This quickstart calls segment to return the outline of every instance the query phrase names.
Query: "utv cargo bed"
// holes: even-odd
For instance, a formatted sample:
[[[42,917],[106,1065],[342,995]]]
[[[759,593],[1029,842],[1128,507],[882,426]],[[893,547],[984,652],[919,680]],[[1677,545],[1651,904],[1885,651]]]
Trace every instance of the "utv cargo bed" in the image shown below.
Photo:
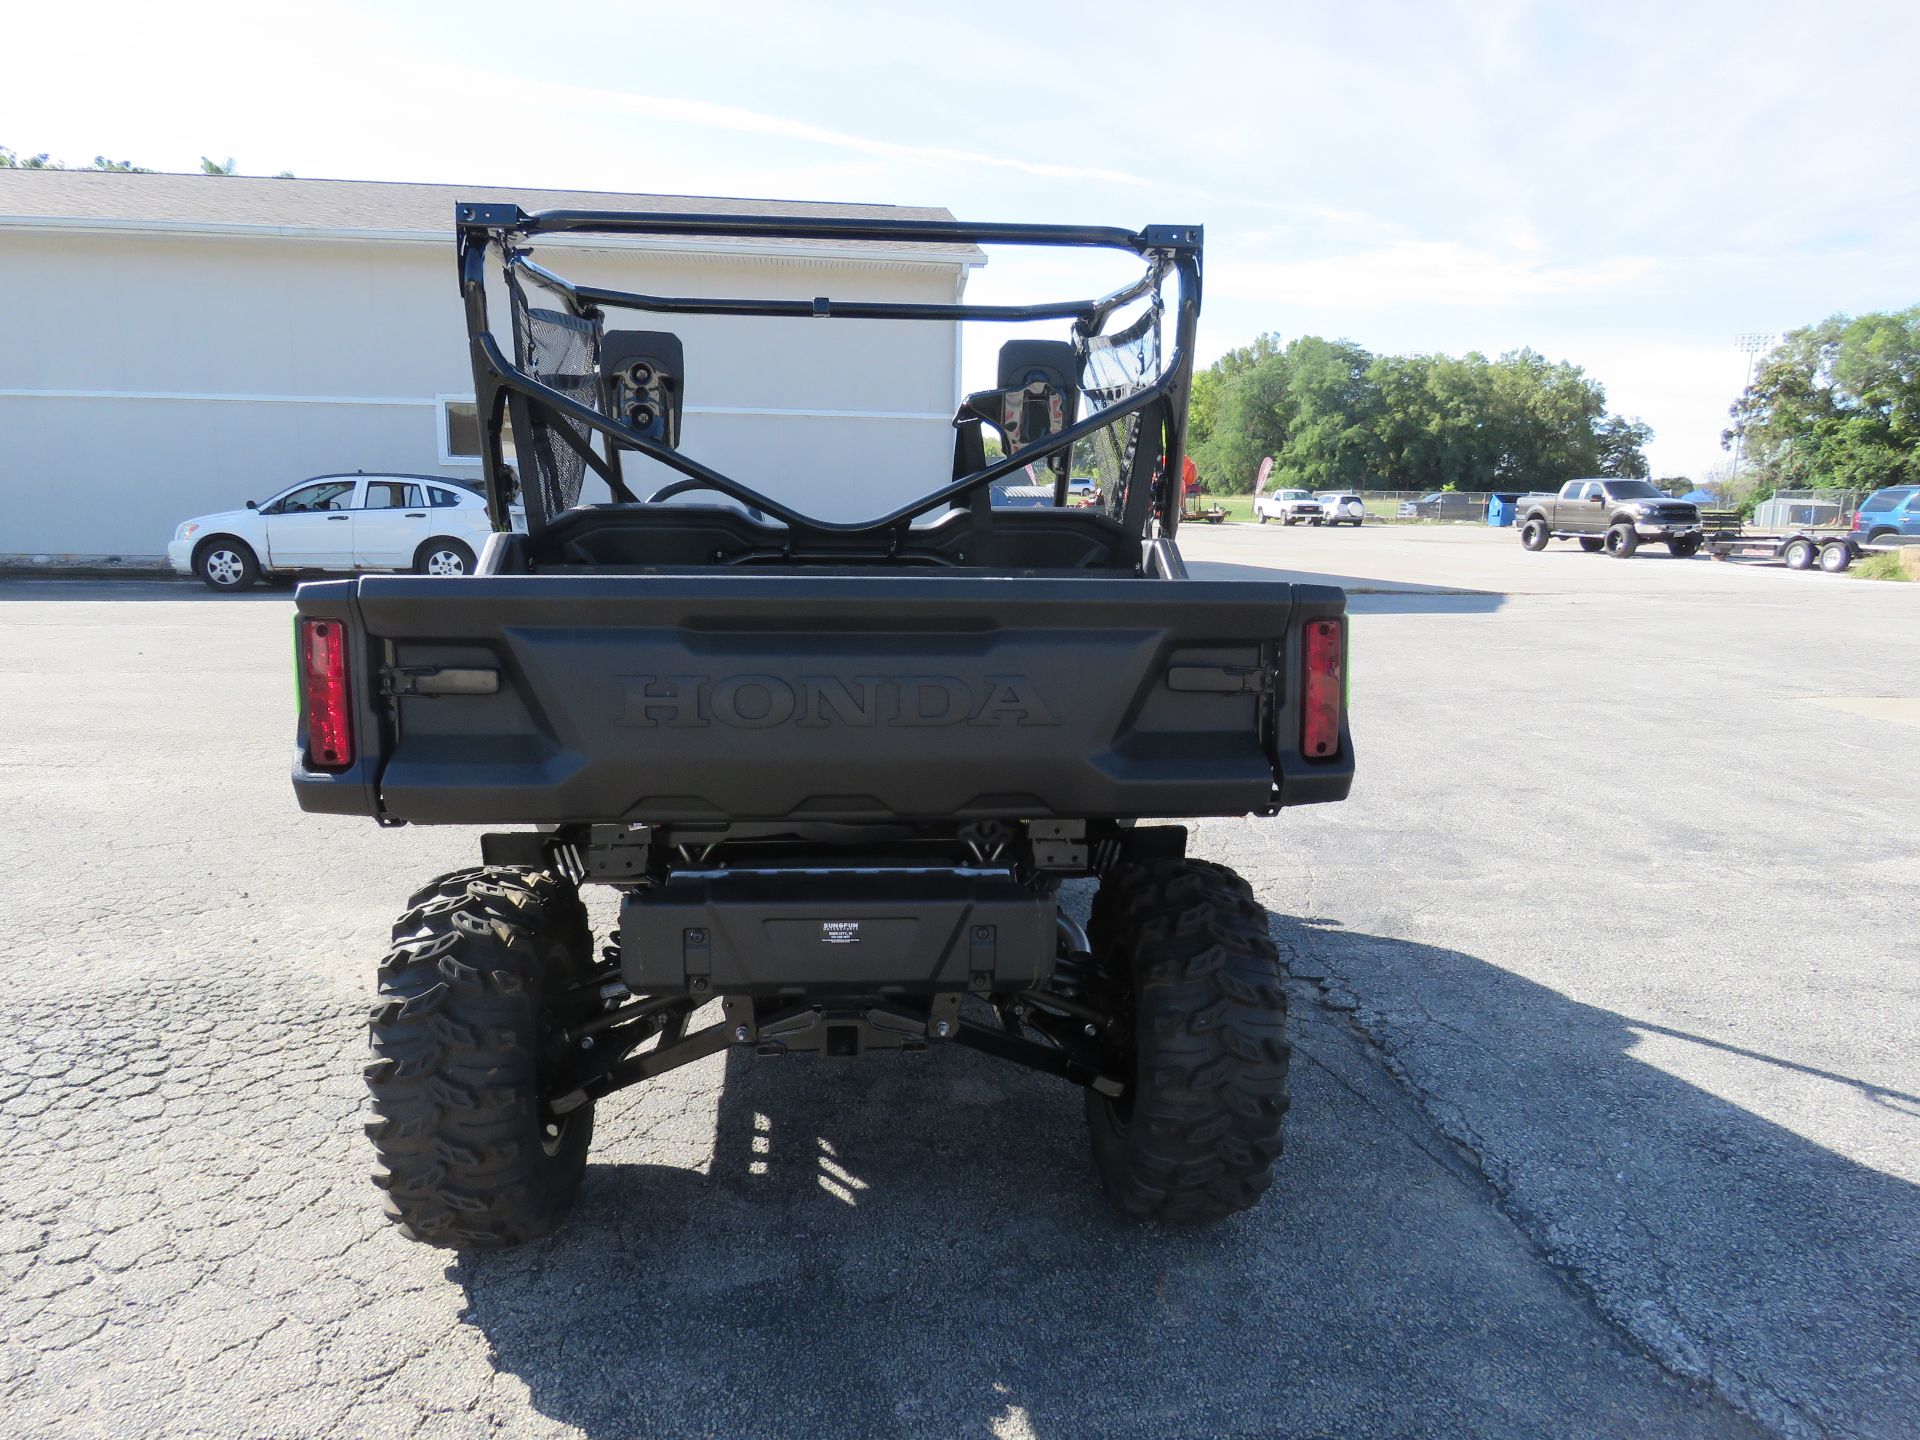
[[[1352,775],[1351,747],[1316,762],[1300,754],[1299,652],[1307,621],[1340,621],[1345,599],[1337,588],[1256,582],[902,575],[477,576],[452,584],[429,578],[372,577],[302,587],[300,616],[342,621],[361,753],[336,773],[295,764],[302,807],[419,823],[845,822],[1232,815],[1344,796]]]

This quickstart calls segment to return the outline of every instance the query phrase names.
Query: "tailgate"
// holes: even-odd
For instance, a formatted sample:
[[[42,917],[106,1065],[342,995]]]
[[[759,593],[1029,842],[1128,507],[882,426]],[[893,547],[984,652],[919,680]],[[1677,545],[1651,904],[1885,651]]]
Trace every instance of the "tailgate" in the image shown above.
[[[1300,626],[1345,610],[1339,589],[1272,582],[889,575],[751,575],[373,577],[301,587],[300,613],[344,619],[352,633],[360,760],[349,775],[295,770],[303,806],[427,823],[781,821],[1234,815],[1345,795],[1352,771],[1350,745],[1334,761],[1302,761],[1288,678],[1298,674]]]

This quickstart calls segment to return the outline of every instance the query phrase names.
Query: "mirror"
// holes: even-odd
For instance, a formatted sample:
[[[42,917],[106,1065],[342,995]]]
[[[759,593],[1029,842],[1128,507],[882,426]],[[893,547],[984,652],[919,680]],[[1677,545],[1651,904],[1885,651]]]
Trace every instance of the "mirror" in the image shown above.
[[[249,499],[246,503],[246,508],[250,510],[258,510],[258,502]]]

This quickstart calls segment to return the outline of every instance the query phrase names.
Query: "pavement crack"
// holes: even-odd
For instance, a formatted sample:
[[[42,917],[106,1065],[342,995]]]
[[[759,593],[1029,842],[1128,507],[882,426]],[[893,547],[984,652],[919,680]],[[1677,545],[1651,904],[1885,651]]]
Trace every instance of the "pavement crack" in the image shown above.
[[[1427,1126],[1427,1137],[1443,1145],[1448,1168],[1477,1182],[1492,1205],[1509,1222],[1537,1261],[1622,1344],[1647,1360],[1678,1385],[1711,1395],[1714,1401],[1771,1434],[1783,1434],[1742,1402],[1712,1360],[1711,1345],[1689,1333],[1686,1341],[1700,1344],[1707,1360],[1697,1365],[1652,1343],[1607,1306],[1574,1259],[1546,1239],[1551,1227],[1517,1196],[1509,1174],[1458,1108],[1423,1087],[1396,1053],[1391,1038],[1394,1025],[1431,1024],[1473,1044],[1472,1038],[1416,1006],[1406,1015],[1389,1016],[1361,1006],[1350,984],[1321,953],[1310,953],[1290,935],[1274,936],[1295,985],[1311,986],[1314,1013],[1321,1024],[1341,1029],[1408,1097]],[[1657,1292],[1673,1317],[1672,1272],[1660,1255],[1655,1233],[1642,1217],[1624,1208],[1620,1212],[1647,1236],[1647,1254],[1657,1268]],[[1384,1118],[1390,1113],[1303,1046],[1294,1048],[1345,1090]],[[1830,1430],[1803,1406],[1791,1406],[1796,1420],[1824,1439]],[[1291,962],[1304,958],[1311,963],[1301,969],[1316,973],[1296,974]],[[1440,1161],[1442,1155],[1432,1144],[1422,1143],[1421,1150]],[[1310,939],[1311,931],[1294,932]]]

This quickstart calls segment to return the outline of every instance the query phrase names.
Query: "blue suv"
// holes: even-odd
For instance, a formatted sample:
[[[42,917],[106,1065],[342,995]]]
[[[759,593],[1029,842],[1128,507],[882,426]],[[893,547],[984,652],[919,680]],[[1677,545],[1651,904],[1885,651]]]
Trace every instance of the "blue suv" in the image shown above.
[[[1870,544],[1900,536],[1920,537],[1920,486],[1903,486],[1879,490],[1868,496],[1853,519],[1851,528],[1855,539]]]

